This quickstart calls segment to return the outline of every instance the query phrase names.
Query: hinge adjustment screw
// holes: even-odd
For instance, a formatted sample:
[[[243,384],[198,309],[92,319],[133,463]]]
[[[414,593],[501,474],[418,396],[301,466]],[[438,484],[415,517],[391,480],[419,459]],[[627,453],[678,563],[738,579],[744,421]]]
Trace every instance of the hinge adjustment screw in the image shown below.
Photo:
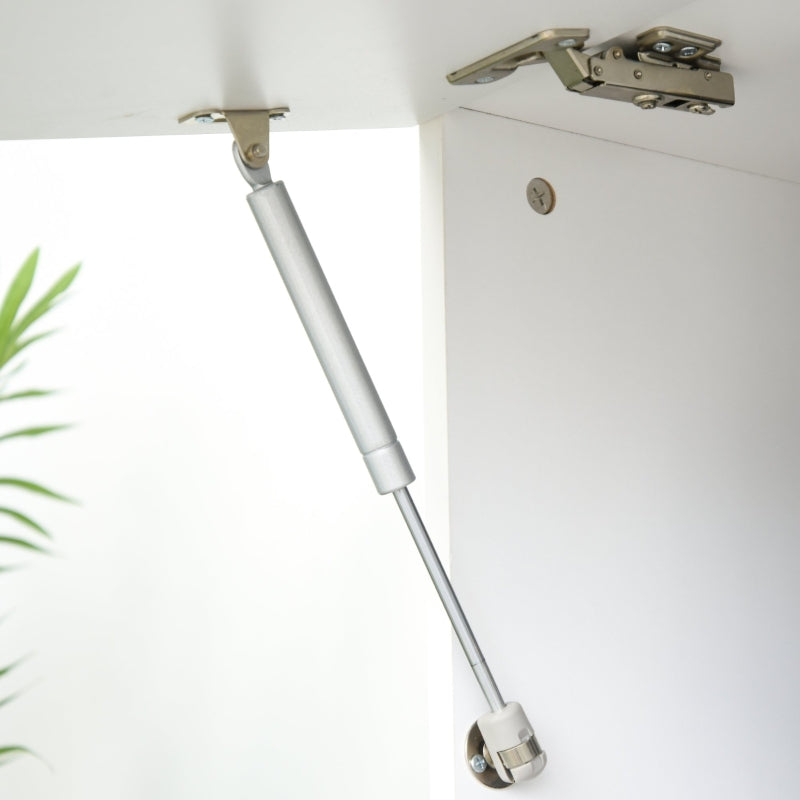
[[[715,110],[709,104],[705,103],[694,103],[688,106],[688,110],[691,112],[706,115],[714,114]]]
[[[660,100],[662,99],[660,95],[652,94],[642,94],[633,98],[633,103],[639,108],[646,110],[650,110],[655,108]]]

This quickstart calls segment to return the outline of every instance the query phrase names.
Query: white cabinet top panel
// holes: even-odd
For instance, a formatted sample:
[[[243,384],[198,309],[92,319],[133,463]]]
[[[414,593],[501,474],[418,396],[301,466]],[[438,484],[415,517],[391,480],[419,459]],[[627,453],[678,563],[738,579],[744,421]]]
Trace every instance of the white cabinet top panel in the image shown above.
[[[677,0],[617,0],[599,5],[595,0],[542,1],[510,0],[495,4],[473,0],[344,0],[334,3],[317,0],[144,0],[131,2],[116,0],[0,0],[2,28],[0,103],[0,139],[149,135],[181,132],[175,120],[183,114],[207,107],[248,108],[290,105],[292,112],[282,129],[293,130],[391,127],[415,124],[459,106],[477,102],[487,92],[448,86],[446,73],[545,28],[579,26],[592,28],[592,41],[600,41],[645,23],[682,3]]]
[[[776,32],[798,30],[800,7],[771,0],[754,3],[702,0],[686,5],[676,0],[617,0],[599,5],[595,0],[510,0],[494,5],[473,0],[342,0],[336,4],[318,0],[145,0],[132,3],[115,0],[0,0],[2,27],[0,102],[0,139],[126,136],[221,131],[225,126],[178,126],[178,117],[203,108],[249,108],[289,106],[292,112],[275,130],[307,130],[390,127],[418,124],[460,106],[793,181],[800,181],[800,151],[795,144],[796,108],[790,83],[800,71],[800,51],[790,39],[782,42]],[[543,29],[554,27],[590,27],[590,47],[624,33],[639,32],[662,23],[723,39],[723,69],[734,74],[737,104],[710,117],[660,110],[646,113],[627,104],[569,94],[546,64],[520,68],[512,77],[488,86],[450,87],[446,74]],[[687,196],[702,205],[702,187],[687,187]]]

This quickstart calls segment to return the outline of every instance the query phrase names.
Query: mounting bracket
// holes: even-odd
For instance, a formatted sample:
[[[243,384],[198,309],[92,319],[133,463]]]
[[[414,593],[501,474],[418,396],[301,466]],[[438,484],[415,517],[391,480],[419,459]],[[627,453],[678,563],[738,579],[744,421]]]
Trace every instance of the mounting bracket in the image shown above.
[[[278,107],[278,108],[258,110],[221,110],[213,109],[193,112],[178,119],[178,123],[191,123],[206,124],[227,123],[231,130],[242,160],[250,169],[260,169],[266,167],[269,157],[269,142],[270,120],[284,119],[289,112],[289,107]]]
[[[487,84],[510,75],[520,66],[548,62],[567,89],[585,95],[629,102],[645,110],[661,107],[708,115],[716,110],[710,106],[729,107],[735,103],[733,75],[721,71],[721,61],[710,54],[721,44],[721,40],[669,27],[659,27],[643,32],[634,40],[595,47],[589,52],[582,51],[590,34],[589,29],[549,29],[447,75],[448,82],[455,85]]]

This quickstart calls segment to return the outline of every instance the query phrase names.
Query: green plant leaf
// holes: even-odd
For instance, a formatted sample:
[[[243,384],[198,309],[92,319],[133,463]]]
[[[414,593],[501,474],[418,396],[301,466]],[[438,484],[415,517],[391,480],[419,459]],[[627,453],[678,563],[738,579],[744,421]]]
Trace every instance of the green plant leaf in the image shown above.
[[[19,756],[28,755],[38,758],[38,757],[33,751],[23,746],[13,745],[0,747],[0,766],[8,763]]]
[[[59,424],[53,425],[37,426],[21,429],[0,435],[0,442],[15,438],[26,437],[35,437],[67,429],[71,427],[70,425]]]
[[[58,331],[54,329],[30,337],[24,340],[18,341],[9,339],[7,345],[0,350],[3,354],[0,358],[0,369],[17,355],[24,350],[37,342],[50,336]]]
[[[55,492],[39,484],[27,480],[10,477],[0,477],[0,485],[8,486],[48,497],[57,500],[70,503],[77,504],[77,501],[73,499]]]
[[[12,339],[11,330],[18,311],[28,292],[32,283],[38,262],[39,252],[38,247],[29,256],[18,271],[7,290],[4,301],[0,309],[0,350],[5,351]]]
[[[52,538],[49,532],[31,518],[13,509],[5,507],[0,507],[0,515],[4,515],[14,519],[26,526],[48,538]]]
[[[50,555],[50,552],[36,544],[20,538],[3,535],[0,535],[0,545],[3,544],[15,546],[25,549],[28,549],[43,554]]]
[[[28,660],[29,656],[26,656],[4,667],[0,668],[0,678],[1,678],[7,675],[27,660]]]
[[[4,395],[0,394],[0,402],[5,402],[23,399],[36,398],[40,398],[50,396],[56,393],[55,390],[49,390],[32,389]]]
[[[27,363],[28,362],[23,361],[6,371],[5,373],[0,381],[0,389],[4,389],[8,383],[10,379],[16,375],[24,369]],[[2,367],[0,367],[0,371],[2,371]]]
[[[11,703],[17,699],[24,693],[20,690],[0,699],[0,708]]]
[[[14,324],[11,330],[11,338],[16,339],[36,321],[53,308],[63,294],[74,281],[82,265],[77,264],[61,276],[48,290],[25,314],[19,321]]]

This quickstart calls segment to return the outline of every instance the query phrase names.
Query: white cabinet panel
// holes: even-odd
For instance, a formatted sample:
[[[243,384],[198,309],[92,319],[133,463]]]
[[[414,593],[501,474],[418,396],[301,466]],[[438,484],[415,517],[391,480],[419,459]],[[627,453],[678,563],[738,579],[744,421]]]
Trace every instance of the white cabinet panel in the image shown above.
[[[449,495],[453,579],[506,699],[522,701],[551,760],[536,785],[510,791],[545,799],[797,798],[800,788],[797,771],[800,649],[800,319],[797,314],[800,189],[795,185],[462,110],[445,117],[442,137]],[[485,705],[460,653],[455,656],[455,735],[459,741]],[[554,213],[540,217],[526,204],[525,184],[537,174],[551,181],[559,199]],[[456,767],[456,797],[487,797],[459,758]]]
[[[248,108],[289,105],[293,109],[282,130],[373,128],[411,125],[459,106],[465,97],[463,90],[448,85],[446,73],[546,27],[589,25],[600,41],[681,5],[674,0],[615,0],[613,6],[600,6],[591,0],[547,1],[507,0],[497,7],[474,0],[342,0],[334,4],[325,0],[140,0],[134,3],[117,0],[72,0],[62,3],[45,0],[0,0],[3,37],[0,49],[0,109],[0,139],[170,134],[180,132],[175,121],[183,114],[207,107]]]

